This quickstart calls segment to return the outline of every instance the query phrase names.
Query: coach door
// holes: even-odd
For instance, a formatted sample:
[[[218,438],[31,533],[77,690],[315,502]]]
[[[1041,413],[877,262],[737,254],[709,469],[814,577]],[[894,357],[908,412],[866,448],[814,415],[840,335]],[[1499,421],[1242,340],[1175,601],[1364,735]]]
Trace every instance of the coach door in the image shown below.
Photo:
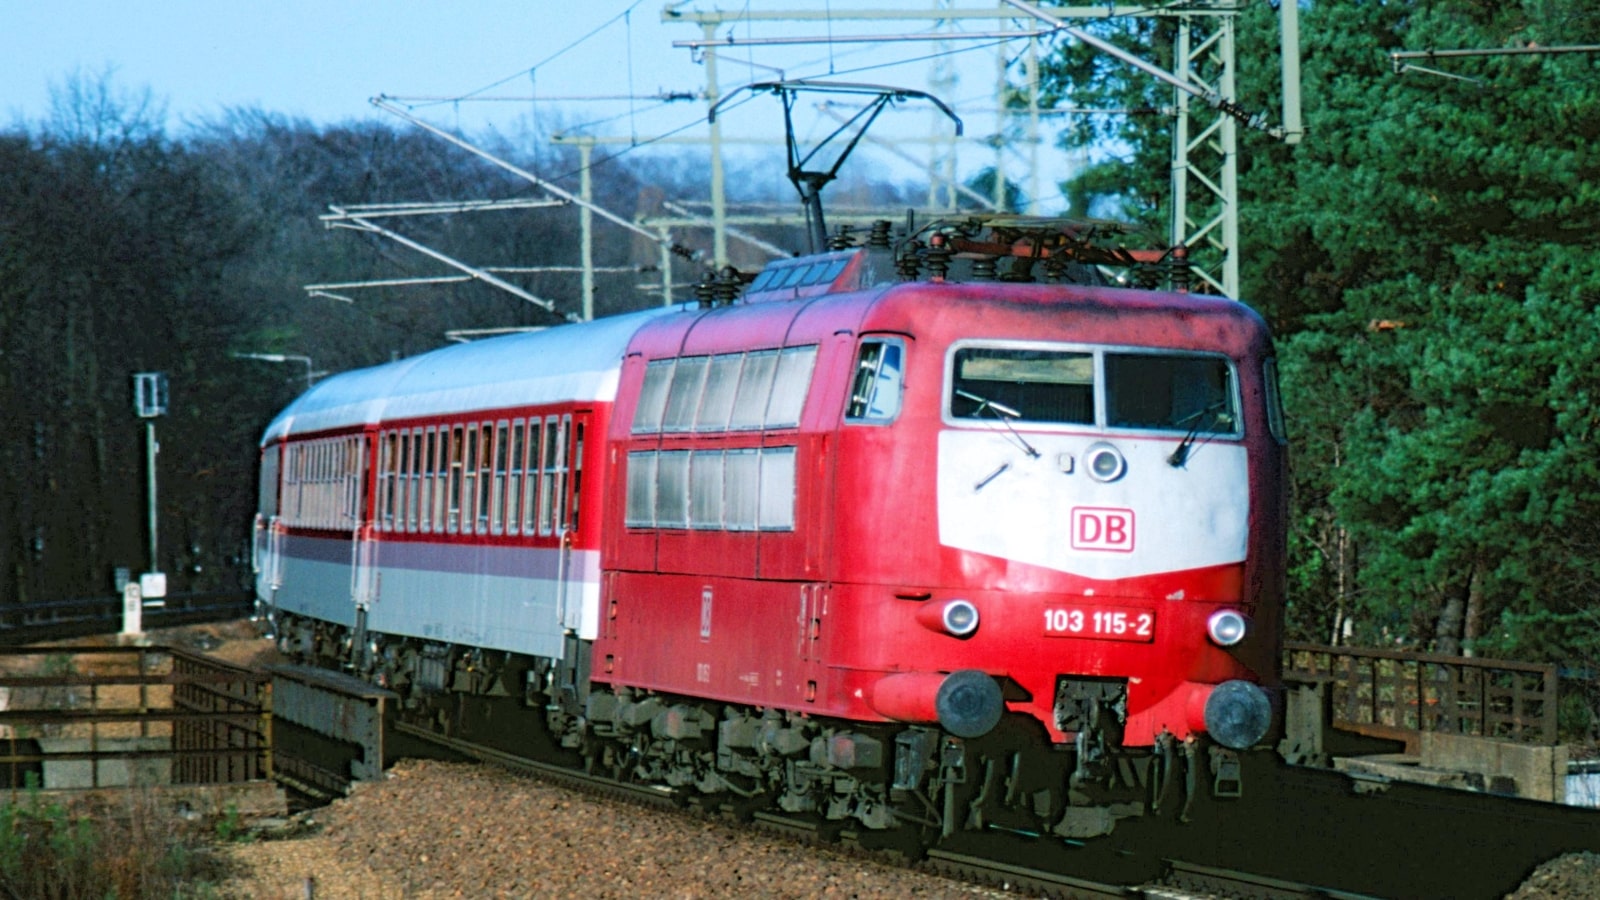
[[[582,616],[582,603],[587,571],[582,528],[587,514],[584,489],[585,454],[591,415],[590,411],[578,411],[573,414],[547,420],[543,478],[553,507],[550,512],[558,537],[558,618],[564,628],[573,632],[580,627]]]
[[[256,596],[270,601],[282,581],[281,562],[282,526],[278,512],[281,445],[274,445],[262,452],[258,488],[258,510],[255,521],[252,549],[252,568],[255,575]]]
[[[345,509],[353,512],[351,582],[351,598],[356,610],[357,623],[363,622],[367,608],[377,598],[377,549],[376,531],[367,498],[369,493],[366,489],[368,473],[366,464],[372,443],[369,435],[347,438],[344,456],[347,477],[342,481],[346,495],[343,499]]]

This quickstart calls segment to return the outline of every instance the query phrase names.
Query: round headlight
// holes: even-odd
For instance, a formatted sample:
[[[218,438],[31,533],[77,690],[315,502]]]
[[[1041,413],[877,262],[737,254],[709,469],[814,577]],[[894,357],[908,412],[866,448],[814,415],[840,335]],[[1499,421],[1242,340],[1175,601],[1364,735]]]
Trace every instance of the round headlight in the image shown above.
[[[977,629],[979,622],[978,610],[971,602],[963,599],[956,599],[945,604],[942,611],[942,620],[945,628],[952,636],[963,637],[971,634]]]
[[[1213,642],[1222,647],[1230,647],[1239,643],[1245,636],[1248,629],[1248,622],[1242,614],[1233,610],[1221,610],[1212,614],[1207,621],[1207,634]]]
[[[1120,452],[1111,444],[1099,442],[1090,446],[1084,454],[1087,471],[1091,478],[1101,482],[1111,482],[1121,477],[1126,472],[1126,461]]]

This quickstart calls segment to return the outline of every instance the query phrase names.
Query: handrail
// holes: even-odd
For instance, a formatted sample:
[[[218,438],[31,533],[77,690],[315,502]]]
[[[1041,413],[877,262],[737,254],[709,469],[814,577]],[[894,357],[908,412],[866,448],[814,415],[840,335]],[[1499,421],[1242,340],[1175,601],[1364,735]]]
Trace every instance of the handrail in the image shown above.
[[[1282,656],[1286,679],[1331,681],[1334,725],[1359,729],[1365,727],[1406,732],[1431,732],[1488,737],[1528,743],[1554,744],[1557,740],[1559,681],[1556,665],[1389,650],[1343,647],[1287,642]]]

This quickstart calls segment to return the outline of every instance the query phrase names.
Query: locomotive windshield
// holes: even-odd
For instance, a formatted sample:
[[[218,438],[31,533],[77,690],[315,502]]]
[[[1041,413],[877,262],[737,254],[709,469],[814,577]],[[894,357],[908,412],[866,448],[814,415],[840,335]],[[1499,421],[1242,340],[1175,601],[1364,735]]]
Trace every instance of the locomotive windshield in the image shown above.
[[[1150,352],[979,347],[960,347],[954,352],[949,407],[952,418],[1005,418],[1026,422],[1092,425],[1145,430],[1231,434],[1237,432],[1237,401],[1231,362],[1220,356]]]
[[[1094,400],[1094,359],[1090,353],[974,347],[957,350],[955,361],[954,393],[950,401],[953,416],[975,418],[1000,414],[1026,421],[1093,425],[1095,419]]]

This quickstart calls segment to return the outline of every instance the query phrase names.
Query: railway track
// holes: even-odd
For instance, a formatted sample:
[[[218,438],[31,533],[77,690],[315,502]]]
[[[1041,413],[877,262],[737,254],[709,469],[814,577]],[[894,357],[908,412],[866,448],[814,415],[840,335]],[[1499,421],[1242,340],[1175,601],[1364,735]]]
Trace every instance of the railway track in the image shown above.
[[[439,747],[450,755],[501,767],[585,792],[647,808],[684,811],[747,822],[765,832],[803,843],[826,844],[888,864],[924,871],[954,880],[1022,895],[1075,900],[1140,900],[1189,900],[1223,897],[1259,900],[1295,900],[1299,898],[1324,898],[1328,900],[1358,900],[1369,895],[1173,859],[1152,859],[1149,863],[1160,871],[1159,877],[1135,883],[1100,881],[1067,873],[950,850],[936,849],[912,856],[901,848],[876,846],[875,835],[812,820],[762,811],[746,814],[724,803],[702,803],[700,794],[659,786],[635,785],[533,759],[479,743],[444,736],[410,723],[394,722],[396,733]]]
[[[1285,764],[1261,752],[1241,758],[1240,793],[1185,806],[1184,815],[1125,818],[1111,835],[1081,842],[997,829],[960,829],[927,852],[912,829],[868,830],[847,822],[781,814],[762,805],[700,794],[692,787],[641,786],[583,770],[578,753],[556,749],[517,697],[487,698],[419,719],[390,706],[381,759],[437,753],[489,763],[596,795],[649,807],[687,809],[783,834],[791,839],[833,846],[974,884],[1048,897],[1155,897],[1326,898],[1447,896],[1457,898],[1504,897],[1542,863],[1574,851],[1600,852],[1600,811]],[[324,677],[333,689],[395,696],[354,679]],[[343,764],[336,760],[321,767],[334,772]],[[448,735],[433,730],[448,721]]]

